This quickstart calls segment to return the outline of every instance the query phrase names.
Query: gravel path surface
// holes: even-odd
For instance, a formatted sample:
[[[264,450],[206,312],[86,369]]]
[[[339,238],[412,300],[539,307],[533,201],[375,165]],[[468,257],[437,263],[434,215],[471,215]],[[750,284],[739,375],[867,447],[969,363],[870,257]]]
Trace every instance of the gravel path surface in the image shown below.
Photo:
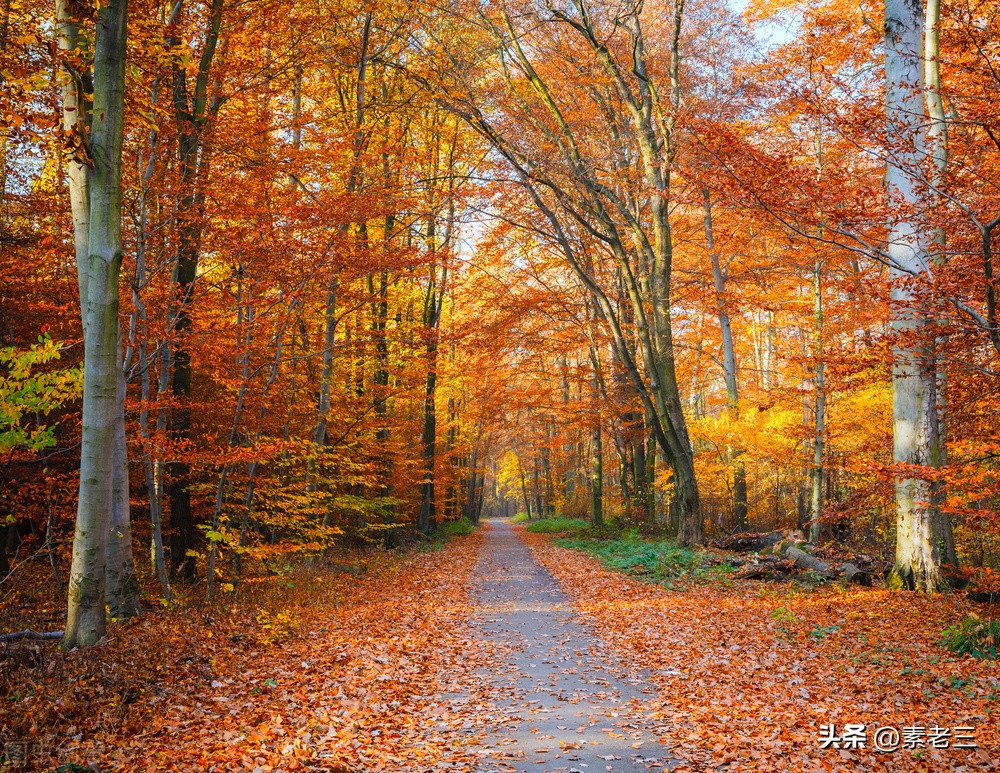
[[[656,696],[653,688],[646,686],[642,674],[631,673],[615,660],[562,593],[555,580],[537,563],[508,521],[491,520],[476,568],[479,610],[475,625],[482,636],[508,657],[506,669],[480,674],[501,697],[494,737],[487,739],[487,750],[480,773],[597,773],[664,769],[672,764],[644,717],[643,702]]]

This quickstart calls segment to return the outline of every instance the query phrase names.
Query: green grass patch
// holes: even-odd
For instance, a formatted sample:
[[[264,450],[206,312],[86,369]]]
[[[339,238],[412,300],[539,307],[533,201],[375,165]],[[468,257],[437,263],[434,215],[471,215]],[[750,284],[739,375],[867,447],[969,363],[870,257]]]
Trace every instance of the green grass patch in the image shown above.
[[[559,517],[555,517],[532,522],[526,528],[527,532],[550,534],[578,534],[587,532],[590,528],[589,522],[581,519]]]
[[[519,512],[512,518],[512,522],[517,523],[526,523],[530,521],[528,514],[524,512]]]
[[[610,569],[670,587],[683,580],[702,580],[728,573],[732,569],[725,565],[715,565],[710,562],[713,557],[708,551],[694,548],[683,548],[668,540],[658,539],[646,539],[630,535],[621,538],[609,539],[585,538],[557,538],[556,543],[564,547],[581,550],[594,556]]]
[[[985,620],[975,615],[968,615],[956,626],[950,627],[943,632],[943,645],[950,651],[960,655],[967,655],[979,659],[997,659],[1000,648],[1000,620]]]
[[[417,540],[406,547],[417,552],[430,552],[442,549],[454,538],[467,536],[473,533],[477,527],[469,519],[463,518],[458,520],[447,521],[439,524],[430,534],[425,537],[421,535],[414,529],[412,533]]]
[[[438,530],[444,537],[466,536],[472,534],[476,527],[468,518],[463,518],[458,520],[443,522]]]

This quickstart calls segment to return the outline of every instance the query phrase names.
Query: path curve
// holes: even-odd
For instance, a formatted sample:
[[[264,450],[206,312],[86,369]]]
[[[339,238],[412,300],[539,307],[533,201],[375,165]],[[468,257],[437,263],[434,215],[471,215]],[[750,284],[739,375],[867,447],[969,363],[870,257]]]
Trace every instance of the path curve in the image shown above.
[[[473,625],[481,637],[507,658],[505,667],[479,675],[499,697],[495,731],[486,741],[480,773],[593,773],[658,770],[673,764],[656,738],[655,728],[645,728],[643,703],[655,697],[654,688],[646,685],[642,674],[630,673],[608,650],[563,595],[556,581],[535,559],[508,520],[490,520],[473,576],[477,586],[478,611]]]

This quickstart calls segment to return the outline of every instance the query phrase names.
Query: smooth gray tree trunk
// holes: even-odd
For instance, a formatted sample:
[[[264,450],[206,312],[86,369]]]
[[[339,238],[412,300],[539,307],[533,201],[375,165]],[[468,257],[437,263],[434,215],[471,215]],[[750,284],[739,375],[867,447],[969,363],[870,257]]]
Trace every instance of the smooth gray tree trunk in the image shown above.
[[[139,586],[133,554],[130,515],[130,500],[129,473],[125,427],[125,402],[127,385],[123,369],[119,366],[117,374],[116,413],[114,453],[113,504],[106,554],[106,585],[105,596],[108,613],[113,620],[133,618],[140,613]],[[121,335],[119,330],[118,359],[121,363]]]
[[[119,418],[118,403],[120,370],[119,277],[122,255],[121,226],[121,153],[123,138],[127,0],[111,0],[98,8],[95,35],[93,117],[89,137],[89,150],[93,165],[88,174],[89,202],[88,256],[80,285],[87,290],[81,299],[84,320],[85,362],[79,499],[68,593],[68,617],[62,645],[66,648],[94,645],[105,634],[105,568],[108,533],[114,503],[115,433]]]
[[[936,467],[939,463],[936,376],[925,301],[920,296],[921,284],[930,274],[926,234],[919,218],[922,195],[917,177],[921,172],[925,127],[922,67],[924,17],[922,3],[911,0],[885,0],[885,45],[887,138],[889,143],[886,179],[890,216],[887,252],[890,259],[894,308],[892,326],[896,338],[893,350],[893,374],[894,462],[903,465]],[[896,476],[896,554],[889,585],[928,592],[938,591],[941,583],[940,558],[936,537],[935,491],[928,479],[903,471]]]
[[[815,357],[814,386],[814,407],[813,454],[811,476],[811,501],[809,539],[814,544],[819,543],[822,533],[822,517],[824,484],[824,447],[826,416],[826,392],[823,330],[824,316],[822,278],[822,260],[816,259],[814,274],[814,353]]]
[[[927,134],[928,151],[932,160],[930,178],[931,187],[932,217],[940,210],[943,199],[940,192],[945,182],[949,158],[948,129],[941,88],[940,65],[940,0],[927,0],[925,14],[924,59],[924,94],[929,122]],[[938,357],[936,361],[937,375],[938,437],[940,465],[945,466],[947,462],[947,402],[948,380],[947,365]],[[938,529],[943,563],[956,569],[959,565],[950,514],[938,508]],[[946,233],[942,226],[936,224],[933,234],[934,241],[943,252],[946,242]],[[942,352],[947,336],[941,335],[936,343],[936,354]],[[944,257],[939,253],[935,262],[944,263]]]

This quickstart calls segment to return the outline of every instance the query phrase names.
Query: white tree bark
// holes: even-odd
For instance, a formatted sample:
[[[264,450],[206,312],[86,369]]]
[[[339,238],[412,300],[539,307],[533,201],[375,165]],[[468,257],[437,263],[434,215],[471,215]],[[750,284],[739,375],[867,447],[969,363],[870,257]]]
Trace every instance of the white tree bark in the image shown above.
[[[82,310],[87,296],[86,277],[86,264],[89,253],[89,204],[87,174],[87,167],[83,160],[86,152],[81,146],[87,130],[88,111],[81,110],[85,89],[84,74],[79,71],[76,60],[80,41],[80,23],[70,14],[68,0],[56,0],[57,32],[60,55],[69,74],[63,84],[62,93],[63,114],[62,127],[71,147],[75,150],[67,166],[67,178],[72,214],[76,264],[78,268],[79,290]]]
[[[931,158],[931,213],[937,212],[942,202],[941,190],[945,182],[949,158],[948,129],[941,87],[940,64],[940,0],[927,0],[925,15],[924,62],[924,94],[929,122],[927,134],[928,151]],[[936,347],[938,426],[939,457],[941,466],[947,465],[947,402],[948,380],[947,365],[941,362],[938,354],[945,347],[946,334],[938,338]],[[957,567],[958,563],[950,514],[939,510],[937,514],[939,537],[942,548],[942,559],[945,564]],[[945,229],[937,223],[933,232],[934,242],[943,250],[946,242]],[[939,263],[945,262],[940,250],[935,260]]]
[[[924,94],[929,122],[927,133],[927,143],[932,163],[930,182],[937,189],[943,184],[948,162],[948,130],[941,89],[940,66],[940,0],[927,0],[925,16],[926,20],[923,67],[924,73]],[[943,237],[943,230],[939,235]]]
[[[924,194],[919,184],[925,128],[922,67],[923,7],[917,0],[885,0],[886,106],[888,153],[887,183],[890,217],[887,251],[892,265],[895,345],[893,350],[894,460],[899,465],[936,466],[938,462],[938,431],[936,403],[936,375],[933,368],[932,341],[928,341],[926,305],[919,295],[921,282],[930,276],[926,234],[917,213]],[[889,580],[893,586],[932,592],[940,586],[940,558],[935,537],[934,491],[929,480],[902,472],[896,477],[897,534],[895,563]]]
[[[81,275],[85,354],[80,490],[68,598],[68,615],[63,644],[65,648],[95,644],[105,633],[105,562],[110,519],[114,505],[115,433],[118,422],[119,377],[121,369],[119,323],[119,275],[122,256],[121,227],[121,152],[123,136],[127,0],[111,0],[98,9],[95,35],[93,119],[88,139],[91,167],[88,171],[89,227],[87,257]]]

